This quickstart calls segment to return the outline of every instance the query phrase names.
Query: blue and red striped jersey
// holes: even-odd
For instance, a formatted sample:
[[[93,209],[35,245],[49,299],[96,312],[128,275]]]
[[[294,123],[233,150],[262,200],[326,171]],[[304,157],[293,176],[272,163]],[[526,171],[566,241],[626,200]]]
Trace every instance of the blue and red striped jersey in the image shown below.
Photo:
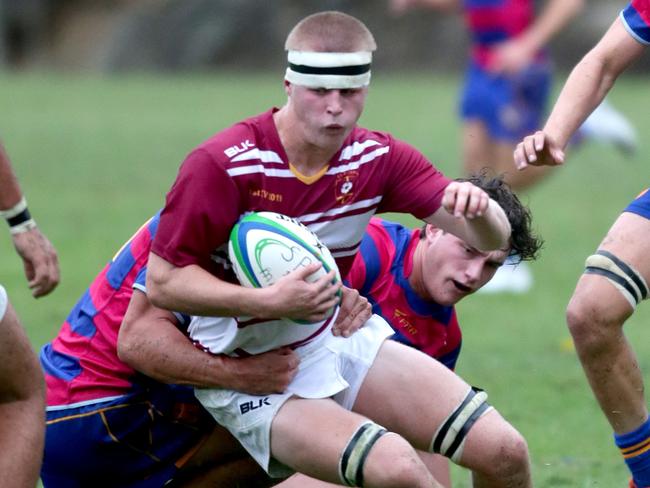
[[[495,45],[516,37],[526,30],[534,22],[535,10],[534,0],[463,0],[463,9],[465,22],[471,36],[472,52],[472,59],[484,68],[490,64],[491,51]]]
[[[95,278],[65,320],[56,338],[41,348],[40,359],[45,374],[47,389],[47,405],[52,406],[81,404],[122,395],[131,391],[136,374],[134,370],[120,360],[117,355],[117,340],[119,329],[133,293],[133,288],[145,290],[146,266],[153,237],[157,229],[159,218],[159,213],[142,226]]]
[[[650,44],[650,0],[632,0],[620,13],[621,20],[628,31],[635,39],[644,44]]]
[[[435,358],[453,370],[456,364],[461,347],[462,337],[454,306],[443,306],[420,297],[413,289],[408,281],[413,265],[413,255],[420,236],[420,230],[411,230],[399,224],[377,218],[372,218],[362,240],[360,249],[346,278],[346,285],[356,289],[370,301],[374,313],[382,316],[391,326],[395,332],[393,339],[415,348]]]

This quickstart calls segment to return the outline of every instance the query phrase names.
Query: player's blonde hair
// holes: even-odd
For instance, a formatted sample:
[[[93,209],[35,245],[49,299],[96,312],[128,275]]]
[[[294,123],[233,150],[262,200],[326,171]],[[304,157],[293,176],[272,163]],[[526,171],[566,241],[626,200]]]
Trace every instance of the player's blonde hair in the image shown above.
[[[376,50],[376,42],[371,32],[361,21],[350,15],[337,11],[325,11],[310,15],[299,22],[290,32],[285,43],[285,49],[291,51],[339,52],[372,51]]]

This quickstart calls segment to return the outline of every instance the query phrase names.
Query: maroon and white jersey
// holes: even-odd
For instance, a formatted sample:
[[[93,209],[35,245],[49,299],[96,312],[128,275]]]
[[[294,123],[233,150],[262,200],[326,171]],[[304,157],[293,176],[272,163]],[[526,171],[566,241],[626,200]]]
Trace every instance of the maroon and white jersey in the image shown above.
[[[278,109],[273,109],[241,122],[217,134],[200,145],[187,156],[168,195],[152,248],[153,252],[178,267],[196,264],[223,277],[233,279],[233,275],[223,275],[213,264],[225,265],[226,247],[230,231],[241,215],[248,211],[271,211],[291,216],[310,228],[331,251],[337,262],[342,276],[347,274],[370,218],[377,212],[408,212],[421,219],[429,216],[439,209],[444,191],[449,182],[419,151],[385,133],[355,127],[340,149],[317,176],[306,177],[298,173],[286,156],[273,120],[273,113]]]

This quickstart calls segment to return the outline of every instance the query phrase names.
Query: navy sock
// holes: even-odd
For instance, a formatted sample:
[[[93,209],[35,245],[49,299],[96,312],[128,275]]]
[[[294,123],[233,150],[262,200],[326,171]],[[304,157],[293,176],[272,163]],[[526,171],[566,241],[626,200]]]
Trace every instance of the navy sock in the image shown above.
[[[614,434],[615,443],[619,448],[630,471],[631,471],[634,481],[639,488],[650,487],[650,419],[647,419],[643,424],[633,431],[620,435]]]

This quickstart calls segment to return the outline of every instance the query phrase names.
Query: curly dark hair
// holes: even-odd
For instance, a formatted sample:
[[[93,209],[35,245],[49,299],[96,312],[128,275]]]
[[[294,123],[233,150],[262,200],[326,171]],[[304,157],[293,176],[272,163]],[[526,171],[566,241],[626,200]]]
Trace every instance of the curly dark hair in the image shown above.
[[[485,191],[495,202],[499,204],[506,214],[512,229],[510,242],[511,246],[509,256],[517,257],[519,261],[528,261],[535,260],[544,243],[543,239],[534,233],[531,227],[532,219],[529,208],[523,205],[517,196],[501,176],[495,177],[489,177],[485,171],[465,178],[459,178],[455,181],[468,181]]]

